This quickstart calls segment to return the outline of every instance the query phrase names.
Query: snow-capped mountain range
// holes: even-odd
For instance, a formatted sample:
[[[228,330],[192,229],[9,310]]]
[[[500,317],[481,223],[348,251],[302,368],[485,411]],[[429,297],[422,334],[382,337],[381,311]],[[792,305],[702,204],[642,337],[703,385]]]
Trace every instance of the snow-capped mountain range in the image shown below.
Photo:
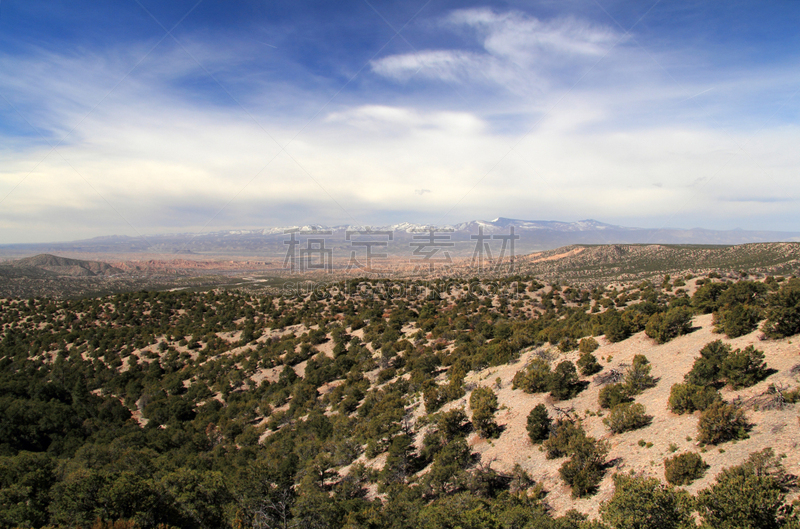
[[[327,226],[312,224],[300,226],[271,227],[258,230],[230,230],[215,232],[221,235],[271,235],[284,234],[294,230],[301,232],[330,231],[334,232],[361,231],[365,230],[413,233],[423,232],[432,229],[439,231],[468,232],[477,232],[479,228],[483,228],[485,233],[508,231],[509,226],[514,226],[515,230],[549,230],[561,232],[574,232],[612,229],[619,230],[636,230],[640,228],[625,228],[604,223],[591,219],[574,222],[546,221],[534,221],[514,219],[500,217],[490,221],[476,220],[454,224],[436,225],[410,223],[406,222],[381,226],[368,226],[346,225]]]
[[[336,248],[340,253],[354,246],[353,239],[360,237],[370,237],[365,231],[380,232],[375,240],[387,241],[387,246],[380,246],[391,255],[402,255],[431,229],[447,238],[449,251],[454,255],[471,255],[480,234],[494,244],[501,244],[495,240],[510,235],[513,226],[515,250],[518,255],[576,244],[705,244],[732,245],[759,242],[800,242],[800,232],[754,231],[737,229],[733,230],[682,229],[668,228],[655,229],[617,226],[590,219],[572,222],[511,219],[500,217],[490,221],[478,220],[438,226],[405,222],[390,225],[372,226],[341,225],[329,226],[315,224],[206,232],[149,235],[138,237],[112,235],[71,242],[44,244],[21,244],[0,246],[0,255],[16,255],[65,252],[106,253],[141,253],[229,255],[282,255],[287,249],[288,240],[305,241],[324,239],[326,248]]]

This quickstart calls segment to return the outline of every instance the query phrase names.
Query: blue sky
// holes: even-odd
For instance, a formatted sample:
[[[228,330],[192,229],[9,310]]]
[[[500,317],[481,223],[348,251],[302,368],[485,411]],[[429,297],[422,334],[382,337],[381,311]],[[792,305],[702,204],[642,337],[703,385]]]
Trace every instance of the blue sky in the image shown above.
[[[405,221],[438,224],[498,217],[571,221],[588,218],[629,226],[690,228],[799,230],[800,145],[800,5],[796,2],[634,2],[622,1],[456,2],[440,1],[258,2],[115,0],[106,2],[4,1],[0,5],[0,244],[68,240],[102,235],[208,231],[311,223],[379,225]]]

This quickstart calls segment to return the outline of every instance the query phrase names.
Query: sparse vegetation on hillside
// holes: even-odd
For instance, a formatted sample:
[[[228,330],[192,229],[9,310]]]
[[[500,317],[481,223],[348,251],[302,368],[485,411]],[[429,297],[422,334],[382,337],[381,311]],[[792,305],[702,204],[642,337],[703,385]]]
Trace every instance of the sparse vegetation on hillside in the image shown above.
[[[692,280],[673,277],[585,289],[519,275],[493,280],[443,278],[423,284],[386,279],[357,279],[358,295],[341,282],[272,296],[238,292],[137,292],[76,300],[0,299],[0,528],[123,526],[131,528],[301,526],[340,527],[579,527],[648,527],[647,523],[683,523],[692,512],[714,527],[733,527],[755,513],[735,511],[733,482],[768,503],[764,519],[777,526],[791,520],[785,498],[794,485],[766,454],[727,474],[710,458],[709,478],[718,480],[692,502],[690,497],[649,478],[616,477],[614,496],[610,496],[611,465],[628,464],[646,452],[650,461],[662,449],[648,413],[666,421],[666,391],[686,371],[686,381],[672,386],[668,405],[677,413],[702,411],[697,430],[672,434],[708,445],[744,438],[752,427],[744,410],[752,418],[793,416],[790,366],[776,361],[775,351],[789,344],[767,340],[736,349],[720,340],[707,343],[691,370],[689,364],[709,335],[711,316],[702,316],[693,333],[661,346],[641,335],[655,315],[718,312],[737,303],[758,307],[776,333],[790,330],[791,279],[738,288],[733,278],[706,278],[691,298]],[[698,463],[679,456],[664,467],[675,483],[697,473]],[[643,428],[620,454],[620,434],[597,440],[603,421],[613,433]],[[575,507],[594,516],[601,501],[600,520],[589,521],[565,507],[558,487],[569,488]],[[746,391],[759,397],[780,395],[780,406],[768,409]],[[677,373],[664,363],[663,350],[683,366]],[[634,508],[643,501],[651,501],[652,518]]]

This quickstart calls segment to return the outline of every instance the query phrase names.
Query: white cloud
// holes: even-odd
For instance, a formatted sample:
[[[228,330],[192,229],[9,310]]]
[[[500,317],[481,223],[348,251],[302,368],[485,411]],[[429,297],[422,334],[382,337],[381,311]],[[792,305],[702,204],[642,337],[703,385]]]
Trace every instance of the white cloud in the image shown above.
[[[455,26],[464,26],[476,29],[486,50],[493,55],[500,57],[506,57],[521,64],[532,64],[545,58],[549,61],[553,54],[564,55],[579,55],[599,56],[605,53],[623,37],[611,28],[594,25],[571,17],[545,21],[517,12],[497,13],[487,9],[470,9],[453,12],[446,20]]]
[[[326,119],[327,123],[346,125],[361,131],[370,133],[377,132],[387,135],[395,135],[406,134],[416,129],[423,130],[435,130],[448,134],[459,136],[480,133],[485,127],[484,122],[471,113],[442,111],[438,112],[423,112],[408,108],[396,107],[381,105],[366,105],[328,114]]]
[[[431,78],[449,82],[478,82],[496,83],[516,93],[530,93],[532,87],[539,89],[554,81],[556,77],[587,64],[587,60],[598,60],[625,37],[607,27],[596,26],[573,18],[564,18],[551,21],[542,21],[519,12],[498,13],[487,9],[468,9],[454,12],[442,22],[442,28],[457,31],[471,30],[483,48],[484,54],[461,50],[423,50],[405,54],[391,55],[372,62],[372,69],[378,74],[398,80],[407,80],[413,77]]]
[[[478,54],[456,50],[431,50],[405,54],[393,55],[372,62],[373,71],[381,75],[399,80],[406,80],[418,75],[422,77],[437,78],[442,80],[462,82],[484,76],[485,67],[492,67],[491,62]]]

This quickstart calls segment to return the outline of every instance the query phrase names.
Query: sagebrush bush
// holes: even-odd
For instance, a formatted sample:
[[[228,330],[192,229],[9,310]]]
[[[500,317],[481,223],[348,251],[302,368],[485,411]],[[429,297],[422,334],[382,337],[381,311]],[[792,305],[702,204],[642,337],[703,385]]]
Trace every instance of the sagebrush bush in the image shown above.
[[[721,400],[721,396],[718,390],[712,386],[700,386],[689,383],[679,383],[672,386],[669,398],[668,405],[673,412],[678,414],[689,413],[696,411],[704,411],[713,403]]]
[[[612,408],[608,416],[603,419],[603,423],[614,433],[620,433],[641,428],[648,425],[652,420],[652,416],[646,414],[644,405],[637,403],[621,403]]]
[[[698,453],[688,452],[664,459],[665,475],[667,482],[673,485],[688,485],[693,481],[700,478],[708,467],[709,467]]]
[[[698,442],[708,444],[717,444],[735,439],[743,439],[748,437],[747,432],[749,425],[741,408],[723,401],[719,401],[712,404],[702,413],[698,422]]]

